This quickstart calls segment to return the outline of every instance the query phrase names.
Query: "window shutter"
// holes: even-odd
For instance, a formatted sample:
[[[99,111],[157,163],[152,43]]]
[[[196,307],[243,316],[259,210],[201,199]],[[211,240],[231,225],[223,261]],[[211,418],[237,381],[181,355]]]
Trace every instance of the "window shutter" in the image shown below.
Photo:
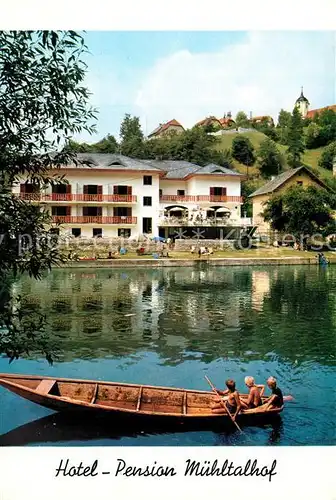
[[[66,208],[66,216],[71,216],[71,208],[72,207],[68,206]]]
[[[67,194],[71,194],[72,187],[71,184],[67,184],[66,187],[66,192]]]
[[[132,215],[132,208],[131,207],[127,207],[127,217],[131,217]]]
[[[214,196],[214,187],[210,187],[210,196]]]
[[[20,184],[20,193],[24,194],[26,191],[26,184]]]
[[[83,207],[83,216],[88,216],[88,207]]]
[[[84,185],[83,188],[83,192],[84,194],[88,194],[88,185]]]
[[[97,188],[97,193],[98,195],[102,195],[103,193],[103,187],[102,185],[98,185]]]
[[[97,216],[101,217],[102,215],[102,207],[98,207],[97,210]]]
[[[114,185],[113,188],[113,193],[114,195],[118,194],[118,186]]]
[[[226,196],[227,194],[227,188],[225,187],[223,188],[222,189],[222,196]]]
[[[127,195],[132,195],[132,186],[127,186]]]

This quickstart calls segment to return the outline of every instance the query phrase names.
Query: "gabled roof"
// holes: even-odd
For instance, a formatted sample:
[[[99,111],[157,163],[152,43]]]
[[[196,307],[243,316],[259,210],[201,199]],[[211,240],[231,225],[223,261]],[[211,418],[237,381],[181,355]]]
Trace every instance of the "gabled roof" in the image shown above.
[[[336,112],[336,104],[334,105],[332,105],[321,108],[316,109],[308,111],[306,115],[307,118],[313,118],[315,114],[319,114],[326,110],[331,110],[335,112]]]
[[[214,121],[218,123],[219,126],[221,126],[221,122],[214,116],[209,116],[200,121],[195,124],[195,126],[205,126],[209,125],[214,122]]]
[[[223,127],[229,125],[231,123],[235,123],[235,120],[233,118],[229,117],[222,117],[224,118],[220,118],[219,121],[222,127],[223,125]]]
[[[97,153],[78,153],[76,156],[80,162],[85,162],[88,164],[79,164],[78,167],[79,168],[118,170],[122,169],[127,170],[136,170],[140,171],[149,170],[160,172],[161,170],[150,164],[146,165],[145,166],[141,160],[132,158],[119,154]],[[65,165],[64,168],[72,167],[68,165]]]
[[[189,175],[194,173],[201,168],[200,166],[187,161],[167,160],[142,160],[143,163],[153,165],[154,167],[159,169],[163,172],[165,172],[163,178],[172,179],[182,179]]]
[[[223,175],[225,176],[230,175],[240,177],[242,176],[239,173],[222,166],[214,164],[209,164],[203,167],[193,163],[187,161],[167,160],[142,160],[145,164],[150,164],[162,170],[165,174],[162,179],[185,179],[188,177],[195,175]]]
[[[227,175],[232,175],[240,177],[244,177],[243,175],[238,172],[232,170],[228,168],[212,163],[200,168],[196,173],[196,175],[199,174],[214,174],[218,175],[222,174]]]
[[[71,165],[64,165],[63,168],[76,168],[116,170],[147,172],[151,171],[158,174],[163,178],[170,179],[184,179],[192,175],[202,174],[207,175],[211,174],[218,175],[228,175],[241,176],[239,173],[219,165],[211,164],[203,167],[199,165],[186,161],[170,160],[151,160],[147,159],[143,160],[132,158],[119,154],[97,153],[78,153],[76,156],[79,162],[78,167]]]
[[[329,187],[321,180],[308,168],[303,166],[297,168],[286,171],[277,176],[273,179],[262,186],[251,194],[249,197],[250,198],[261,195],[273,193],[275,191],[284,184],[291,178],[297,174],[302,171],[306,172],[316,183],[320,184],[324,188],[329,190]]]
[[[184,131],[184,127],[176,120],[174,119],[162,124],[161,124],[148,135],[148,137],[150,137],[158,135],[170,128],[171,126],[176,127],[181,127]]]

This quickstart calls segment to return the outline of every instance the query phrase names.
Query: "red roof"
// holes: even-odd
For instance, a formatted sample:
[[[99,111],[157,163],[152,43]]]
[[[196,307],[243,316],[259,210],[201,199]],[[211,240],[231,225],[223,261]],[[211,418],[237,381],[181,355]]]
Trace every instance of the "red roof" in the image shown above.
[[[164,124],[160,124],[150,135],[149,133],[149,137],[152,136],[158,135],[160,134],[171,127],[172,126],[177,127],[181,127],[184,131],[184,128],[177,120],[173,119]]]
[[[235,123],[235,122],[232,118],[228,117],[224,118],[219,119],[219,121],[222,126],[226,126],[232,124],[230,123]]]
[[[319,114],[325,110],[331,110],[335,112],[336,112],[336,105],[330,105],[332,106],[327,106],[325,107],[312,110],[308,111],[306,117],[309,118],[313,118],[315,114]]]
[[[206,117],[206,118],[198,122],[197,122],[195,126],[205,126],[210,125],[213,121],[218,122],[219,125],[221,125],[220,119],[219,121],[215,116],[209,116],[211,117]]]

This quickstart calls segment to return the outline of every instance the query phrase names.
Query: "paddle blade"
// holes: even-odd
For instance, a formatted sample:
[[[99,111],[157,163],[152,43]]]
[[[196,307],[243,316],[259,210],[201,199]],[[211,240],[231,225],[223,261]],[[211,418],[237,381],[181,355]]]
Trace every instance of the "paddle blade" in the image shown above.
[[[283,396],[283,400],[286,401],[293,401],[296,399],[291,395],[285,395],[287,396]]]

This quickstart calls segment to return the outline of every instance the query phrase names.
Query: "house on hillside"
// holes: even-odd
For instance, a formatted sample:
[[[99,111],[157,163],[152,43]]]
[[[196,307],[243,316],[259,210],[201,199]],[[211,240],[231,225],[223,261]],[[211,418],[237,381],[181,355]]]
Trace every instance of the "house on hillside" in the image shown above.
[[[304,166],[302,166],[295,169],[292,169],[282,173],[271,180],[252,193],[249,197],[252,201],[253,209],[253,225],[258,226],[258,233],[268,233],[270,229],[269,223],[265,222],[261,214],[263,212],[265,203],[274,195],[277,195],[291,187],[297,185],[305,187],[311,186],[315,186],[320,188],[329,189],[327,185],[321,180],[308,168]]]
[[[235,121],[232,118],[231,112],[226,113],[228,114],[224,114],[223,118],[220,118],[219,121],[223,129],[226,129],[235,127],[236,125]]]
[[[184,127],[176,120],[174,119],[167,122],[168,123],[161,124],[152,132],[148,135],[148,139],[158,138],[173,133],[181,133],[185,130]]]
[[[251,122],[256,124],[260,124],[264,123],[270,126],[274,126],[274,122],[272,117],[268,115],[264,115],[260,116],[256,116],[251,118]]]
[[[222,128],[222,126],[219,120],[214,116],[209,116],[200,121],[195,124],[196,127],[200,127],[207,128],[212,127],[214,131]]]

